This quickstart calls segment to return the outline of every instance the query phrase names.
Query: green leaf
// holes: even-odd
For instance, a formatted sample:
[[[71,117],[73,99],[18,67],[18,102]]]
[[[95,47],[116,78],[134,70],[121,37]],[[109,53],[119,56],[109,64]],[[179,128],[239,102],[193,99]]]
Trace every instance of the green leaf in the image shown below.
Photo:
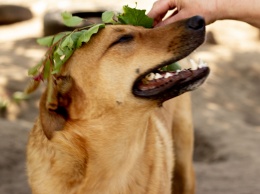
[[[70,34],[71,32],[72,31],[68,31],[66,32],[61,32],[55,35],[54,37],[53,44],[57,43],[59,41],[63,38]]]
[[[61,56],[65,54],[64,53],[63,51],[60,47],[56,47],[58,48],[54,51]]]
[[[46,79],[49,77],[50,71],[50,60],[47,60],[44,66],[43,73],[43,78]]]
[[[62,13],[61,13],[63,21],[63,22],[66,26],[73,27],[71,26],[76,26],[82,22],[83,20],[84,19],[77,16],[72,16],[72,14],[68,12],[64,12]]]
[[[62,38],[69,34],[70,33],[72,32],[62,32],[56,35],[48,36],[41,38],[39,38],[36,40],[39,45],[44,46],[50,47],[51,46],[57,42]]]
[[[165,66],[160,69],[163,71],[168,71],[173,72],[179,70],[181,70],[181,66],[180,65],[176,63],[172,63],[172,64]]]
[[[42,61],[36,65],[28,70],[28,74],[29,76],[33,76],[37,74],[38,72],[39,67],[43,66],[42,65]]]
[[[106,12],[102,13],[102,22],[105,23],[110,23],[114,24],[118,22],[115,20],[116,15],[115,12],[111,11],[104,11]]]
[[[139,10],[135,8],[131,8],[127,6],[124,6],[123,9],[124,13],[120,14],[118,17],[119,21],[123,24],[127,24],[137,26],[142,26],[146,28],[152,28],[153,26],[153,19],[148,17],[145,13],[146,10]]]
[[[62,53],[62,49],[65,47],[68,47],[72,49],[74,49],[79,38],[84,32],[83,29],[82,31],[72,32],[65,38],[63,39],[65,40],[62,40],[60,45],[57,49],[57,51],[60,50],[59,52],[61,51]]]
[[[14,92],[13,97],[13,99],[17,102],[24,100],[25,100],[29,99],[29,95],[23,92],[17,91],[18,92]]]
[[[64,47],[68,47],[72,49],[74,46],[74,42],[71,36],[72,35],[70,35],[66,37],[62,42],[60,46],[62,50]]]
[[[74,53],[75,49],[72,49],[68,47],[65,47],[63,50],[64,55],[60,55],[55,51],[53,55],[54,64],[54,68],[52,72],[52,74],[56,74],[60,72],[62,65],[70,58],[73,53]]]
[[[77,44],[77,48],[79,48],[82,44],[83,43],[87,43],[89,41],[93,34],[97,33],[99,30],[100,29],[105,27],[105,24],[97,24],[95,25],[89,29],[87,30],[82,30],[83,33],[82,33],[78,39]]]
[[[54,36],[46,36],[48,37],[39,38],[37,39],[37,43],[42,46],[48,46],[49,47],[53,44]]]

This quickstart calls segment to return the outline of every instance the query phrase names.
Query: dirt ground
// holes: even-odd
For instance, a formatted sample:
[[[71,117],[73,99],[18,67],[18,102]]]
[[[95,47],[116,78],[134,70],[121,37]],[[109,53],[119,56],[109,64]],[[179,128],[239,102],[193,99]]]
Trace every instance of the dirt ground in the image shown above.
[[[260,190],[260,100],[260,43],[259,30],[244,23],[231,21],[219,21],[207,27],[207,31],[213,32],[218,44],[205,44],[192,54],[191,58],[197,59],[202,57],[209,65],[212,71],[208,80],[200,89],[193,92],[193,104],[195,135],[195,144],[194,161],[197,179],[197,194],[258,194]],[[38,112],[38,105],[41,89],[32,95],[27,101],[16,101],[12,97],[15,92],[23,90],[29,80],[26,73],[28,69],[37,63],[44,53],[44,49],[35,43],[35,38],[42,36],[42,18],[38,16],[29,21],[6,26],[0,26],[0,107],[6,106],[6,112],[1,108],[0,115],[0,194],[30,194],[26,180],[25,169],[25,150],[28,133]]]

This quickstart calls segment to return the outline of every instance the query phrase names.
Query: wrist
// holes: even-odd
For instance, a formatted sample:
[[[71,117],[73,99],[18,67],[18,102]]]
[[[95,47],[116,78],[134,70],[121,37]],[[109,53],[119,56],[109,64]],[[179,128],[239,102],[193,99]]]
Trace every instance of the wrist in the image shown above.
[[[221,0],[217,0],[216,13],[217,11],[216,17],[217,15],[217,20],[229,19],[242,21],[246,22],[251,23],[256,20],[257,20],[257,15],[259,11],[259,3],[255,0],[249,2],[245,0],[238,1],[236,0],[232,1],[232,0],[223,1]]]
[[[237,7],[237,3],[229,0],[225,1],[220,1],[222,0],[218,1],[217,2],[216,10],[217,20],[229,19],[233,19],[237,20],[238,19],[237,16],[238,18],[237,12],[236,14],[238,8]],[[241,4],[239,1],[238,4]]]

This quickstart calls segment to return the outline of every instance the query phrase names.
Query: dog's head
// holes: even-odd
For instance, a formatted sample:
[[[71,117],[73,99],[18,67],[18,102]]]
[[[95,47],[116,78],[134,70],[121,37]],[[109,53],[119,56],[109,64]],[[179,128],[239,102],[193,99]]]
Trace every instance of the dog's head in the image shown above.
[[[46,92],[41,101],[41,107],[45,111],[41,111],[42,123],[45,130],[45,134],[50,138],[53,130],[60,130],[67,119],[82,119],[100,116],[101,112],[112,111],[117,107],[130,108],[136,111],[140,108],[146,108],[153,107],[164,101],[196,88],[204,81],[210,70],[206,67],[202,67],[195,70],[186,70],[168,73],[164,71],[157,70],[187,56],[196,48],[203,43],[205,34],[205,24],[203,18],[196,16],[189,19],[184,20],[162,27],[150,29],[125,25],[113,25],[107,26],[96,35],[89,42],[78,49],[64,66],[60,74],[53,80],[48,83],[52,85],[52,90]],[[51,125],[51,120],[60,121]],[[148,73],[153,78],[147,78]]]

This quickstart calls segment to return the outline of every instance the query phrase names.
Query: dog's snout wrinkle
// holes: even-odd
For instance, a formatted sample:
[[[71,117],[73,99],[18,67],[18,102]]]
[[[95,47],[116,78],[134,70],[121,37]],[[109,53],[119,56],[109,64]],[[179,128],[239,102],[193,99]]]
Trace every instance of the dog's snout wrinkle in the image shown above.
[[[188,29],[189,28],[195,30],[199,30],[205,27],[205,21],[203,17],[199,16],[193,16],[195,17],[191,17],[187,22]]]

